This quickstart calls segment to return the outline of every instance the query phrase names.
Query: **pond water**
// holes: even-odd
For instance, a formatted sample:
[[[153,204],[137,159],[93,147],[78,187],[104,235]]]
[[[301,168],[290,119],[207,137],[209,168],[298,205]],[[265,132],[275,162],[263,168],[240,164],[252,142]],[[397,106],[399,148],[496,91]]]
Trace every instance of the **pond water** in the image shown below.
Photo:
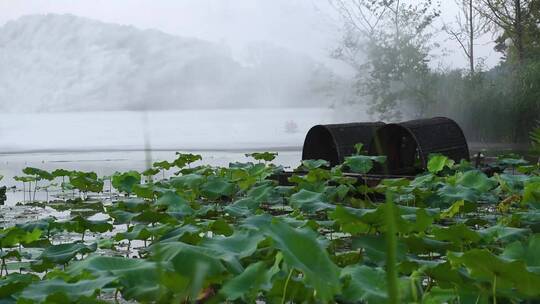
[[[301,149],[305,135],[312,125],[359,120],[353,116],[347,117],[332,109],[312,108],[286,108],[279,109],[192,110],[159,112],[88,112],[64,113],[0,114],[0,175],[5,176],[0,184],[18,188],[8,190],[8,206],[29,199],[29,194],[22,191],[22,184],[12,180],[15,175],[23,175],[21,170],[26,167],[35,167],[51,171],[58,168],[96,172],[100,176],[110,175],[117,171],[144,170],[149,162],[174,159],[176,151],[202,154],[204,164],[227,166],[230,162],[248,161],[244,154],[256,151],[275,151],[280,153],[274,163],[289,167],[297,167],[301,158]],[[47,193],[42,190],[35,193],[37,200],[46,199]]]
[[[358,121],[359,117],[345,117],[335,110],[316,108],[288,108],[280,109],[195,110],[152,112],[99,112],[24,114],[0,114],[0,153],[96,151],[113,151],[142,150],[148,147],[154,150],[228,150],[241,151],[265,148],[282,149],[289,149],[302,146],[305,134],[311,126],[323,123]]]

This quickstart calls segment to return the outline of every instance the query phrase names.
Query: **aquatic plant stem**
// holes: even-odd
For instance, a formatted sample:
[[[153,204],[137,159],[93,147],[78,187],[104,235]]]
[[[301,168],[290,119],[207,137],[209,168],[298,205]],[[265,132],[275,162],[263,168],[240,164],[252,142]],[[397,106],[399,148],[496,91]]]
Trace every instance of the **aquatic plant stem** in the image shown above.
[[[386,194],[386,222],[387,230],[386,234],[387,246],[387,258],[386,265],[387,283],[388,289],[389,303],[394,304],[399,303],[398,284],[398,280],[396,264],[397,257],[396,256],[397,248],[396,229],[394,205],[392,198],[392,194],[388,191]]]
[[[281,304],[285,304],[287,288],[292,275],[293,269],[291,269],[286,280],[284,287],[282,299]]]
[[[497,280],[497,276],[495,275],[493,280],[492,295],[493,299],[492,302],[493,304],[497,304],[496,289]]]

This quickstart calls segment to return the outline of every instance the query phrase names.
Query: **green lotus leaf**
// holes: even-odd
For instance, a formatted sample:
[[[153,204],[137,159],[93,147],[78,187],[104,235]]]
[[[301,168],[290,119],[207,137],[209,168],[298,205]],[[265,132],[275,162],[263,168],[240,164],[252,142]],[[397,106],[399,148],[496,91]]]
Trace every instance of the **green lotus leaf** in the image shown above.
[[[153,184],[134,184],[132,187],[132,192],[138,197],[148,199],[154,199],[155,194],[156,190],[157,190],[155,185]]]
[[[410,231],[412,227],[416,227],[414,223],[411,223],[405,220],[401,215],[405,209],[393,204],[391,206],[387,204],[381,204],[374,210],[372,209],[367,212],[361,216],[361,221],[370,226],[382,232],[386,231],[387,223],[387,216],[388,208],[392,208],[396,209],[392,212],[394,215],[394,220],[396,227],[397,231],[404,233]],[[416,212],[419,209],[414,208],[408,211]],[[415,217],[412,218],[414,221]]]
[[[156,263],[147,261],[142,259],[131,259],[120,257],[112,257],[93,255],[84,260],[76,262],[68,267],[67,272],[72,276],[76,276],[88,272],[97,277],[106,277],[113,278],[117,281],[121,288],[123,297],[128,300],[132,299],[143,302],[149,302],[153,301],[159,297],[161,292],[159,272]]]
[[[202,230],[198,227],[190,224],[182,226],[178,227],[176,227],[168,231],[161,236],[159,240],[160,242],[175,241],[181,241],[182,239],[185,235],[189,235],[196,236],[197,240],[201,238],[198,236],[201,231]]]
[[[386,264],[387,254],[386,255],[387,247],[387,243],[386,239],[382,236],[363,235],[365,236],[359,236],[352,239],[352,248],[357,249],[361,248],[364,249],[365,254],[370,261],[375,264],[382,266]],[[403,243],[398,243],[396,254],[396,258],[398,262],[405,260],[405,255],[406,249]]]
[[[255,153],[246,154],[245,153],[246,157],[251,157],[255,159],[256,160],[262,160],[268,162],[269,162],[275,159],[278,154],[279,153],[271,152],[253,152]]]
[[[44,170],[36,168],[31,167],[27,167],[23,169],[22,172],[28,175],[38,176],[41,179],[45,179],[51,181],[54,179],[54,176],[50,173]]]
[[[406,246],[409,251],[415,254],[427,254],[435,252],[438,252],[442,254],[446,253],[451,247],[449,242],[435,240],[430,238],[417,236],[416,235],[412,235],[407,237],[401,238],[400,240]]]
[[[238,200],[224,208],[224,211],[234,216],[240,217],[241,216],[247,216],[251,215],[258,209],[261,204],[262,203],[251,198],[244,198],[239,200]]]
[[[191,215],[195,212],[194,211],[189,204],[189,202],[175,192],[173,191],[167,191],[160,195],[156,202],[157,205],[166,206],[167,211],[171,212],[180,213],[184,216]]]
[[[96,173],[92,172],[87,172],[73,171],[69,176],[69,183],[74,187],[82,192],[103,192],[103,184],[104,186],[103,180],[98,179]]]
[[[272,287],[271,278],[280,270],[275,268],[270,269],[269,270],[264,262],[257,262],[249,265],[241,274],[226,282],[220,290],[220,294],[227,300],[234,300],[242,298],[245,301],[251,302],[255,300],[261,290],[268,290]]]
[[[529,237],[527,241],[523,242],[516,241],[506,246],[501,256],[507,259],[512,260],[517,260],[524,261],[528,269],[529,270],[540,274],[540,255],[537,253],[540,252],[540,234],[534,234]]]
[[[115,225],[128,224],[132,222],[133,218],[137,216],[139,214],[122,210],[112,210],[108,212],[109,216],[114,219],[113,225],[114,224]]]
[[[225,196],[227,197],[232,195],[235,191],[235,184],[229,182],[226,178],[215,176],[211,176],[201,187],[201,193],[206,197],[211,200],[215,200],[221,197]]]
[[[355,155],[351,156],[345,158],[344,165],[348,167],[352,172],[363,174],[367,174],[373,167],[373,163],[376,162],[381,164],[387,161],[385,156],[373,156],[359,155]]]
[[[159,169],[153,168],[149,168],[142,172],[143,177],[144,176],[148,176],[147,177],[153,176],[159,173],[160,171]]]
[[[73,171],[71,171],[63,169],[57,169],[51,172],[54,177],[59,177],[70,176]]]
[[[80,233],[83,234],[86,230],[96,233],[103,233],[108,231],[112,231],[113,225],[106,220],[89,220],[81,216],[77,216],[62,223],[63,226],[67,231]]]
[[[68,243],[50,246],[43,251],[39,257],[39,259],[56,264],[61,265],[65,265],[70,261],[78,254],[87,254],[93,252],[97,250],[97,243],[93,243],[89,245],[83,243],[77,242],[75,243]]]
[[[27,231],[21,228],[17,227],[11,227],[1,230],[0,231],[0,244],[2,248],[11,247],[20,244],[25,244],[30,243],[36,241],[41,237],[42,232],[39,228],[35,228],[31,231]]]
[[[22,258],[22,254],[17,250],[3,250],[1,251],[0,252],[0,259],[8,260],[9,259],[13,259],[13,258],[20,261]]]
[[[455,289],[445,289],[438,287],[434,287],[425,294],[423,295],[422,299],[422,303],[428,304],[451,303],[460,298]]]
[[[362,216],[367,212],[370,212],[360,209],[355,209],[353,208],[340,206],[338,205],[335,210],[329,213],[329,217],[337,222],[340,226],[340,230],[343,232],[350,233],[354,235],[367,232],[370,228],[370,226],[362,220]]]
[[[341,280],[345,282],[342,295],[341,295],[345,301],[352,303],[359,301],[369,303],[385,303],[389,301],[388,289],[386,276],[386,272],[380,268],[374,268],[363,265],[359,266],[355,265],[345,267],[341,272]],[[402,292],[400,293],[404,294],[410,284],[404,279],[399,279],[399,286]]]
[[[224,256],[222,252],[207,248],[188,244],[180,242],[171,241],[156,244],[151,247],[152,256],[162,261],[170,262],[175,271],[179,274],[185,277],[194,278],[200,275],[211,277],[217,276],[232,271],[237,274],[243,271],[242,267],[237,260],[228,255]]]
[[[489,178],[482,172],[478,170],[470,170],[458,176],[456,183],[460,185],[470,188],[475,189],[481,192],[486,192],[494,188],[497,184],[497,182]]]
[[[5,303],[11,303],[6,299],[9,299],[13,301],[14,304],[16,301],[13,296],[24,289],[32,283],[40,280],[39,276],[32,274],[26,274],[12,273],[0,279],[0,303],[4,303],[1,301],[6,301]]]
[[[431,230],[436,240],[450,242],[456,246],[460,247],[465,244],[470,244],[479,242],[481,239],[481,235],[477,232],[469,228],[463,224],[458,224],[448,227],[436,227]]]
[[[534,182],[529,182],[525,183],[522,202],[524,204],[528,204],[537,208],[540,208],[540,181],[536,181]]]
[[[428,161],[427,168],[430,173],[435,174],[436,174],[440,172],[446,167],[447,167],[451,168],[454,164],[455,162],[447,157],[443,155],[439,154],[431,154]]]
[[[454,267],[461,265],[467,269],[471,277],[477,280],[491,284],[496,284],[497,291],[509,291],[514,290],[522,296],[532,298],[540,296],[540,289],[537,288],[540,286],[540,275],[527,271],[524,261],[508,261],[496,256],[486,249],[473,249],[464,253],[455,253],[449,252],[448,259]]]
[[[146,225],[139,224],[141,225],[138,225],[130,226],[126,232],[120,232],[116,234],[115,239],[116,241],[127,240],[145,240],[149,239],[152,235],[152,232],[148,229]]]
[[[293,194],[290,198],[290,203],[294,208],[299,209],[305,212],[310,213],[314,213],[320,211],[327,210],[331,210],[336,207],[328,202],[324,194],[301,189],[298,193]]]
[[[258,233],[254,231],[239,230],[234,232],[231,236],[225,237],[221,236],[217,236],[210,238],[206,238],[201,241],[200,246],[223,252],[223,254],[230,254],[236,257],[241,258],[247,257],[253,254],[257,248],[258,244],[266,237],[262,233]]]
[[[84,298],[90,298],[97,294],[103,288],[114,280],[114,278],[106,277],[102,277],[92,280],[83,280],[73,283],[68,283],[60,279],[45,280],[33,283],[23,290],[18,299],[30,300],[36,303],[84,303]]]
[[[529,162],[525,160],[520,156],[518,155],[512,154],[510,155],[505,155],[499,156],[496,163],[501,166],[515,168],[519,166],[523,166],[529,164]]]
[[[303,160],[302,162],[302,166],[308,170],[308,171],[323,167],[325,167],[325,168],[330,166],[330,164],[328,161],[319,159],[320,160]]]
[[[160,169],[168,170],[175,165],[166,161],[161,161],[159,162],[154,162],[152,166]]]
[[[477,209],[477,204],[468,201],[460,200],[454,203],[449,207],[445,210],[444,210],[440,213],[441,218],[451,218],[456,216],[457,215],[476,211]]]
[[[232,226],[224,220],[222,219],[218,219],[211,222],[208,228],[210,232],[211,231],[216,234],[221,235],[229,236],[233,234],[234,230]]]
[[[339,269],[331,260],[326,250],[318,241],[314,232],[309,229],[296,229],[276,218],[270,222],[262,221],[263,225],[259,226],[265,234],[272,238],[275,247],[279,249],[282,253],[285,261],[289,266],[297,269],[305,275],[305,282],[316,290],[318,299],[323,302],[332,300],[335,294],[339,294],[341,289],[339,281]]]
[[[181,169],[185,167],[185,166],[195,162],[199,160],[203,160],[201,155],[192,154],[188,153],[182,153],[176,152],[177,157],[173,162],[173,164],[177,167]]]
[[[455,186],[449,185],[445,185],[437,191],[437,195],[441,199],[437,201],[432,205],[439,206],[449,206],[458,201],[462,200],[475,203],[479,198],[479,194],[476,190],[460,185]]]
[[[170,179],[170,183],[174,188],[179,189],[190,189],[194,190],[199,189],[200,186],[205,182],[205,178],[203,175],[197,174],[186,174],[188,175],[177,176],[179,177],[174,177]]]
[[[274,199],[275,194],[274,187],[273,185],[264,183],[266,184],[264,184],[256,186],[251,189],[246,193],[247,197],[258,202],[267,202],[272,199]]]
[[[114,188],[121,192],[127,193],[129,194],[133,192],[133,187],[136,185],[141,183],[141,174],[136,171],[130,171],[121,173],[117,172],[112,176],[112,184]]]
[[[147,210],[144,210],[134,217],[133,217],[132,221],[136,222],[141,223],[151,224],[160,222],[164,223],[170,220],[172,220],[172,218],[169,214],[155,210],[149,209],[145,209]]]
[[[524,188],[524,184],[530,181],[532,177],[525,175],[500,174],[496,174],[494,177],[499,183],[502,190],[506,192],[515,193],[521,193]]]
[[[37,180],[37,178],[33,176],[14,176],[13,179],[17,181],[23,182],[24,183],[29,182],[33,182]]]
[[[481,235],[485,242],[489,243],[493,242],[506,243],[513,242],[517,240],[521,240],[525,239],[531,230],[524,228],[507,227],[499,224],[497,225],[491,226],[477,231]]]
[[[116,207],[119,209],[126,211],[135,213],[137,212],[141,212],[150,208],[150,203],[147,201],[141,198],[129,198],[124,200],[116,202]]]

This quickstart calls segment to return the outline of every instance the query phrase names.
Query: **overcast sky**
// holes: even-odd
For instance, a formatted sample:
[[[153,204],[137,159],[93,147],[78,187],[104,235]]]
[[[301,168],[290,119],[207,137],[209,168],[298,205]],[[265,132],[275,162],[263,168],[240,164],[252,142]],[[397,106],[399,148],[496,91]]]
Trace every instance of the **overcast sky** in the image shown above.
[[[151,28],[177,35],[195,37],[222,43],[230,47],[234,54],[240,57],[245,46],[252,42],[264,41],[299,52],[307,54],[316,59],[338,68],[340,64],[330,59],[328,55],[339,39],[340,22],[326,0],[0,0],[0,25],[24,15],[51,13],[67,13],[108,22],[132,25],[141,28]],[[446,41],[442,33],[438,39],[450,53],[441,57],[441,51],[436,53],[438,58],[434,65],[441,64],[448,67],[463,67],[467,64],[454,41]],[[497,62],[499,54],[495,53],[490,44],[482,43],[478,48],[477,53],[487,58],[488,66]],[[444,0],[442,7],[442,20],[451,21],[457,9],[452,0]],[[484,41],[490,41],[489,36]]]

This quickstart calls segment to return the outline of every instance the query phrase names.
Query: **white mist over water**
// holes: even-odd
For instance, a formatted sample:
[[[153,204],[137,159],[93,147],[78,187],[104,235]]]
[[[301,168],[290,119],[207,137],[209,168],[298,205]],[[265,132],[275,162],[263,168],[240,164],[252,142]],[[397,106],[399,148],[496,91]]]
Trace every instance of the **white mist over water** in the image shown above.
[[[129,26],[110,24],[71,15],[33,15],[6,23],[0,30],[0,110],[10,112],[92,111],[113,110],[154,110],[200,108],[264,107],[322,107],[331,105],[341,98],[344,82],[328,68],[307,56],[265,43],[252,44],[246,51],[247,55],[242,62],[236,60],[227,46],[194,38],[178,37],[154,30],[142,30]]]
[[[280,109],[267,109],[191,110],[151,112],[124,112],[120,111],[100,112],[0,114],[0,153],[41,152],[145,150],[144,134],[147,132],[152,150],[168,150],[172,151],[191,150],[220,150],[241,151],[264,150],[301,150],[306,132],[314,125],[362,120],[367,117],[345,116],[339,111],[322,108],[288,108]],[[148,119],[144,125],[144,114]]]
[[[10,186],[17,185],[12,176],[21,175],[21,170],[28,166],[51,170],[62,168],[74,170],[93,171],[102,176],[111,174],[117,171],[137,170],[141,171],[146,169],[145,141],[144,134],[147,133],[150,143],[152,161],[174,160],[176,151],[202,154],[204,164],[226,166],[231,162],[251,161],[243,154],[258,151],[276,151],[280,153],[274,163],[289,167],[297,167],[301,160],[301,151],[305,135],[310,127],[317,124],[354,121],[365,119],[336,110],[325,108],[274,108],[272,109],[229,109],[138,112],[117,111],[101,112],[51,113],[20,113],[0,114],[0,175],[6,176],[1,183]],[[10,192],[8,195],[13,202],[15,193]],[[145,114],[148,120],[144,125]]]

